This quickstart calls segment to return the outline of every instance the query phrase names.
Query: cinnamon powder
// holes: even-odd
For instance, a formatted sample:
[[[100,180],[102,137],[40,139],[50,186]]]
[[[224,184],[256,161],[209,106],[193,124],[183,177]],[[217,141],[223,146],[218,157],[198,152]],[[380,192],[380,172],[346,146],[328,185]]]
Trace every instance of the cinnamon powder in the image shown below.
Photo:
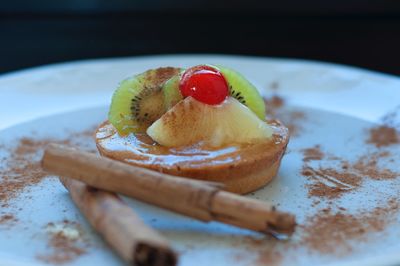
[[[332,155],[325,156],[325,153],[321,151],[321,145],[317,145],[313,147],[300,150],[303,154],[303,160],[304,164],[300,173],[307,178],[311,182],[306,185],[308,189],[308,197],[315,197],[333,199],[341,196],[345,193],[351,192],[361,186],[366,177],[375,180],[386,180],[398,177],[400,174],[392,171],[390,169],[382,168],[378,165],[380,159],[391,156],[389,152],[375,152],[361,156],[354,164]],[[311,166],[308,162],[317,160],[319,161],[323,160],[325,165],[329,163],[329,161],[340,161],[342,167],[326,167],[320,166],[316,168]]]
[[[370,233],[382,233],[389,226],[396,222],[397,215],[400,210],[400,204],[394,197],[383,202],[380,202],[378,207],[368,210],[364,210],[354,214],[347,213],[345,208],[339,206],[336,211],[330,207],[320,210],[316,215],[308,217],[304,223],[299,225],[296,233],[297,237],[293,237],[287,241],[282,241],[267,237],[260,239],[252,237],[247,237],[242,240],[242,244],[244,248],[256,254],[256,257],[251,265],[272,265],[277,266],[290,260],[291,264],[296,264],[296,254],[298,250],[306,248],[307,252],[319,254],[339,256],[344,256],[352,252],[358,243],[368,241]]]
[[[254,260],[255,265],[263,265],[276,266],[280,265],[283,259],[284,255],[279,250],[269,249],[266,249],[262,250],[257,253],[257,257],[255,261]]]
[[[310,249],[325,254],[332,254],[343,255],[347,254],[353,250],[349,240],[366,240],[367,234],[379,232],[383,231],[388,225],[396,221],[395,215],[400,209],[400,203],[395,199],[390,199],[381,207],[377,207],[369,211],[363,211],[358,214],[348,214],[343,211],[334,212],[331,208],[326,209],[315,216],[309,218],[304,227],[304,234],[301,243]]]
[[[372,144],[379,148],[380,147],[389,146],[394,144],[398,144],[400,143],[400,139],[399,135],[400,135],[396,129],[392,127],[384,125],[376,127],[370,129],[369,132],[369,138],[366,142]]]
[[[306,117],[304,112],[296,111],[290,111],[280,115],[281,119],[286,126],[287,126],[289,130],[290,136],[294,137],[297,136],[304,130],[302,125]]]
[[[305,176],[310,178],[313,182],[307,185],[308,187],[308,193],[309,197],[322,197],[330,199],[337,198],[341,196],[344,193],[351,191],[360,186],[362,181],[361,177],[355,174],[351,173],[344,172],[340,172],[333,168],[322,168],[314,169],[309,166],[305,166],[307,167],[303,167],[302,174]]]
[[[153,73],[149,72],[146,76],[145,74],[145,79],[149,82],[155,84],[161,84],[169,79],[173,76],[179,74],[180,70],[179,68],[171,67],[161,67],[153,70]]]
[[[36,141],[26,138],[22,138],[19,142],[17,147],[10,151],[10,155],[6,160],[5,166],[0,169],[0,174],[1,178],[0,183],[0,201],[4,204],[8,203],[8,201],[17,195],[27,187],[38,183],[47,175],[41,168],[37,158],[39,149],[43,149],[49,141]]]
[[[264,100],[266,107],[267,116],[271,117],[271,118],[280,120],[289,130],[290,135],[294,137],[299,135],[303,129],[301,124],[306,118],[305,113],[300,111],[287,110],[283,108],[285,105],[285,100],[277,94],[275,94],[270,97],[265,97]]]
[[[397,144],[400,144],[400,104],[396,109],[388,113],[382,117],[381,121],[381,125],[376,126],[369,129],[369,137],[366,142],[367,143],[372,144],[379,148]]]
[[[9,201],[20,195],[21,192],[42,181],[48,174],[44,171],[43,171],[40,165],[40,161],[43,151],[49,143],[56,143],[68,145],[74,145],[75,143],[79,143],[80,148],[90,151],[93,151],[93,147],[81,145],[84,142],[93,142],[92,138],[93,130],[92,129],[77,133],[71,134],[69,138],[65,140],[43,139],[39,140],[31,138],[21,138],[18,142],[16,147],[7,150],[8,156],[2,159],[2,165],[0,168],[0,204],[5,207],[9,204]],[[86,141],[90,139],[92,141]]]
[[[281,97],[277,95],[273,95],[272,97],[268,98],[264,98],[265,103],[267,107],[267,110],[271,110],[272,111],[277,109],[283,107],[284,103],[284,99]]]
[[[393,179],[400,176],[400,173],[396,173],[388,169],[381,169],[378,165],[379,160],[386,157],[390,156],[390,152],[377,152],[367,155],[361,156],[352,167],[358,174],[375,180],[384,180]]]
[[[87,253],[87,248],[90,246],[88,241],[83,237],[83,232],[78,223],[67,220],[65,220],[60,223],[55,223],[51,222],[47,224],[46,229],[48,233],[48,252],[44,254],[37,255],[37,258],[42,261],[51,264],[63,264],[72,261],[78,257]]]
[[[320,145],[316,145],[316,146],[309,148],[304,149],[300,150],[303,152],[303,161],[306,162],[314,160],[321,160],[323,159],[325,155],[321,150]]]
[[[6,214],[4,214],[0,216],[0,225],[12,225],[19,220],[12,214],[8,213]]]
[[[276,266],[281,265],[284,259],[285,255],[282,251],[282,249],[286,251],[287,250],[293,249],[298,246],[291,242],[287,242],[281,241],[271,237],[266,236],[261,238],[251,237],[243,237],[241,241],[241,248],[247,250],[248,252],[255,253],[255,256],[250,265],[263,265]]]

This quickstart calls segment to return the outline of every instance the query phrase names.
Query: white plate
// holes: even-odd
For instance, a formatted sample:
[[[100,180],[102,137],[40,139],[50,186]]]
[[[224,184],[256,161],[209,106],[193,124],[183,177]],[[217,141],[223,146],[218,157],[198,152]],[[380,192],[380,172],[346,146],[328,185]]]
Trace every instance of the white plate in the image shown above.
[[[108,104],[113,91],[118,82],[129,75],[151,68],[168,65],[185,67],[202,63],[212,63],[230,66],[238,70],[257,84],[264,94],[271,93],[271,83],[279,83],[278,93],[286,99],[285,111],[300,110],[306,114],[307,119],[302,120],[302,133],[291,139],[288,153],[284,158],[279,175],[270,185],[250,196],[279,203],[279,208],[296,214],[300,223],[324,206],[324,201],[316,207],[311,207],[313,200],[307,197],[307,189],[303,186],[307,181],[300,173],[302,165],[300,150],[320,143],[326,151],[351,160],[375,147],[364,144],[367,129],[383,115],[395,109],[400,104],[400,78],[345,66],[296,60],[227,56],[160,56],[84,61],[46,66],[0,76],[0,142],[12,146],[18,138],[36,133],[37,138],[48,137],[61,138],[71,131],[79,131],[97,124],[106,118]],[[65,265],[121,265],[122,263],[91,230],[72,203],[63,187],[54,179],[47,179],[39,185],[25,192],[11,204],[24,207],[16,215],[19,221],[16,225],[6,229],[0,225],[0,265],[42,265],[36,256],[46,252],[44,225],[50,221],[74,220],[80,223],[92,244],[87,253]],[[180,266],[208,265],[257,265],[257,255],[263,247],[249,245],[246,236],[259,237],[257,234],[216,223],[205,224],[131,200],[130,204],[140,213],[144,220],[167,236],[180,253]],[[395,221],[383,230],[370,236],[363,242],[356,242],[352,252],[342,256],[322,254],[301,249],[291,251],[283,258],[282,265],[395,265],[400,262],[400,244],[397,240],[400,233],[399,220],[397,215]],[[400,178],[389,181],[367,182],[353,194],[347,194],[338,200],[338,205],[345,207],[352,213],[377,206],[382,194],[395,196],[399,195]],[[385,149],[391,151],[396,162],[400,159],[399,144]],[[390,164],[389,168],[399,171],[399,165]]]

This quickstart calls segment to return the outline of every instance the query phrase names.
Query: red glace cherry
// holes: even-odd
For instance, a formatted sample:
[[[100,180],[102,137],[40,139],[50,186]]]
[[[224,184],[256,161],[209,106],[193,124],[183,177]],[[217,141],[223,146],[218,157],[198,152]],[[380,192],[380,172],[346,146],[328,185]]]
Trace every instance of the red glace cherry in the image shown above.
[[[191,96],[197,100],[210,105],[214,105],[219,104],[225,100],[229,93],[228,85],[225,79],[221,73],[217,69],[204,65],[200,65],[187,69],[184,73],[181,79],[179,87],[182,95],[185,97]]]

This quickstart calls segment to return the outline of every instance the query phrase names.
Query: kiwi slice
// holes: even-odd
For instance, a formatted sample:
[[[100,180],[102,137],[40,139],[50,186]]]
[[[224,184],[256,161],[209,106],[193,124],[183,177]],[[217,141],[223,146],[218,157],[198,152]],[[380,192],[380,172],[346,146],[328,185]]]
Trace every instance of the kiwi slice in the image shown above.
[[[181,76],[182,75],[178,75],[174,76],[164,83],[162,90],[164,95],[164,102],[166,110],[170,109],[183,99],[183,97],[179,89],[179,84]]]
[[[150,125],[165,113],[164,96],[162,89],[164,83],[172,77],[177,75],[181,70],[178,68],[166,67],[164,68],[152,69],[122,81],[113,95],[108,117],[110,122],[118,131],[121,135],[125,135],[132,133],[144,132]]]
[[[252,84],[244,77],[241,74],[234,70],[226,67],[209,65],[219,70],[225,78],[228,84],[230,95],[246,106],[256,114],[260,119],[264,120],[266,111],[265,107],[265,103],[259,92],[256,87]]]

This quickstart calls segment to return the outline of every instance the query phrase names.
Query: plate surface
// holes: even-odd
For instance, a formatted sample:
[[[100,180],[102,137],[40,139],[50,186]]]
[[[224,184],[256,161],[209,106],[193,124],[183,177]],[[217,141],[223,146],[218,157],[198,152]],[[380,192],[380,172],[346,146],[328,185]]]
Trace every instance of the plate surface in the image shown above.
[[[297,132],[292,137],[278,176],[271,184],[248,196],[273,202],[282,210],[295,213],[301,227],[289,242],[279,241],[218,223],[205,224],[132,200],[126,199],[146,222],[163,233],[180,253],[180,266],[205,265],[310,265],[395,265],[400,263],[400,218],[397,206],[400,189],[400,166],[395,164],[400,160],[400,144],[379,148],[367,143],[369,132],[383,116],[396,110],[400,102],[400,78],[354,68],[330,64],[295,60],[226,56],[160,56],[84,61],[46,66],[0,76],[0,157],[8,158],[9,152],[19,145],[21,138],[28,137],[37,140],[60,140],[72,137],[72,142],[88,149],[94,149],[93,141],[87,132],[106,118],[108,105],[114,89],[119,81],[132,74],[151,68],[168,65],[185,67],[203,63],[213,63],[229,66],[241,72],[255,83],[266,97],[277,95],[284,100],[284,105],[272,110]],[[42,265],[54,261],[53,247],[49,241],[49,230],[62,226],[71,227],[83,236],[82,246],[83,254],[64,259],[66,265],[123,265],[122,261],[112,253],[84,220],[69,198],[65,190],[55,177],[47,177],[36,185],[28,187],[2,207],[0,216],[12,212],[16,221],[9,223],[0,223],[0,265]],[[378,155],[378,177],[385,169],[394,173],[394,178],[370,178],[367,173],[358,170],[359,179],[357,184],[343,182],[346,191],[338,195],[317,195],[316,184],[322,180],[315,179],[319,170],[331,168],[342,172],[344,163],[348,163],[353,172],[356,163],[369,162]],[[340,219],[327,225],[326,219],[333,217],[338,211],[343,219],[361,220],[366,226],[355,223],[354,228],[361,231],[367,228],[370,232],[357,234],[348,231],[349,224],[344,228]],[[317,144],[326,156],[321,160],[304,160],[304,149],[314,148]],[[393,211],[376,211],[393,204]],[[332,213],[321,216],[328,207]],[[313,223],[312,218],[320,216],[321,220]],[[330,250],[329,245],[343,246]],[[328,242],[328,247],[317,243],[316,242]],[[7,168],[7,159],[0,167]],[[313,171],[311,177],[307,174],[306,169]],[[336,186],[341,180],[332,180]]]

